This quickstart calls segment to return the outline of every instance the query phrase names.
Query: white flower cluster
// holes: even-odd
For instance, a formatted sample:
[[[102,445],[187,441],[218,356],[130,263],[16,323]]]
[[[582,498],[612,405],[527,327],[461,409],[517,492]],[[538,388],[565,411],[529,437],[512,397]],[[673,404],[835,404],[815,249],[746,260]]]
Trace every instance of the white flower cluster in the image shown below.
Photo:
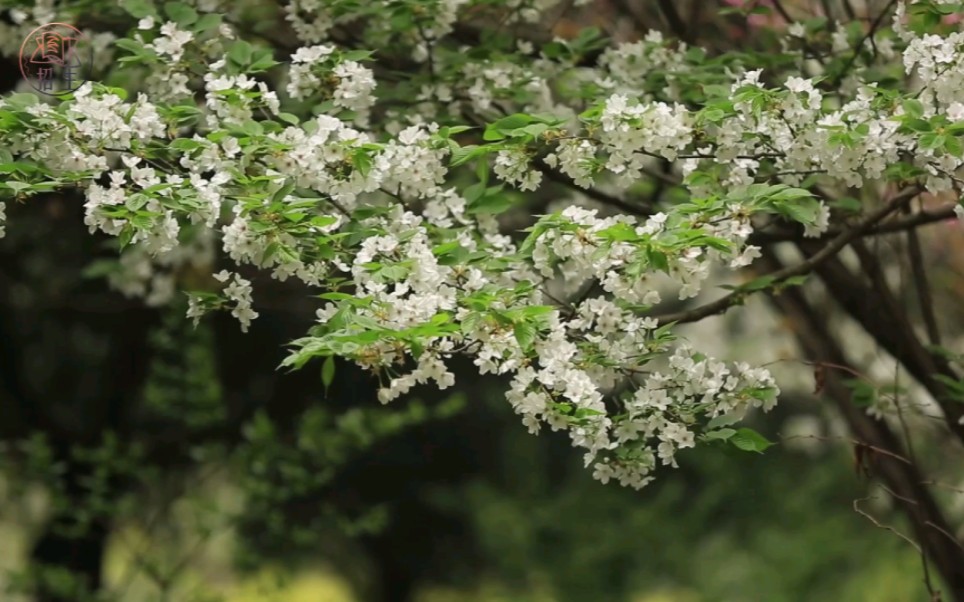
[[[431,136],[439,130],[437,124],[429,124],[409,127],[399,133],[395,140],[390,140],[379,157],[380,163],[388,166],[382,184],[386,188],[407,197],[425,198],[436,195],[440,192],[439,185],[443,183],[447,171],[443,161],[448,153],[448,148],[433,148]]]
[[[113,150],[125,150],[131,148],[131,140],[135,139],[142,143],[154,137],[164,135],[164,127],[155,107],[144,95],[139,95],[137,100],[133,105],[127,104],[116,94],[108,93],[97,95],[92,94],[93,86],[88,82],[74,92],[75,100],[67,110],[67,115],[71,120],[76,132],[87,145],[102,148],[109,147]]]
[[[954,171],[960,164],[959,159],[950,155],[916,149],[916,136],[900,133],[900,109],[882,113],[879,109],[881,91],[873,84],[860,87],[853,99],[830,111],[825,110],[823,96],[810,79],[789,77],[783,90],[768,90],[760,81],[761,71],[746,72],[732,87],[735,114],[707,127],[708,142],[695,150],[701,158],[688,158],[682,162],[682,173],[687,174],[710,164],[729,168],[720,181],[726,188],[736,190],[754,184],[765,158],[782,174],[785,182],[798,185],[808,174],[822,173],[846,186],[854,187],[883,176],[887,167],[900,161],[902,151],[917,154],[917,163],[935,175],[927,184],[934,191],[949,187],[948,182],[940,183],[936,177],[939,171]],[[808,226],[807,235],[818,235],[827,229],[828,209],[823,207],[816,224]]]
[[[284,4],[285,18],[292,26],[299,40],[312,44],[316,44],[327,38],[328,32],[335,23],[330,10],[330,2],[321,0],[293,0]]]
[[[168,59],[176,63],[181,60],[184,54],[184,47],[195,38],[191,32],[179,29],[176,23],[172,22],[166,22],[160,28],[160,35],[152,42],[146,45],[146,47],[155,51],[160,57]],[[139,29],[149,29],[153,27],[153,21],[149,23],[143,22],[139,25]]]
[[[656,321],[636,316],[604,298],[591,298],[581,304],[574,319],[562,322],[554,311],[548,318],[549,333],[536,344],[537,363],[517,370],[507,398],[533,434],[538,432],[543,421],[554,430],[567,428],[574,445],[586,450],[586,466],[595,463],[595,477],[606,483],[611,477],[638,489],[649,482],[657,457],[665,464],[675,466],[676,450],[693,446],[702,419],[743,412],[754,406],[769,411],[778,391],[768,371],[739,364],[732,367],[695,353],[686,344],[677,348],[663,370],[638,371],[639,355],[667,350],[666,343],[653,338]],[[608,413],[603,401],[607,392],[626,380],[635,387],[635,393],[620,397],[621,411],[615,416]]]
[[[596,156],[597,146],[588,139],[575,140],[574,138],[560,141],[555,151],[546,156],[545,162],[552,168],[557,168],[572,179],[576,185],[588,189],[592,184],[596,169]]]
[[[336,106],[359,113],[363,122],[367,117],[368,110],[374,103],[373,92],[376,86],[372,71],[355,61],[336,59],[334,46],[316,45],[298,49],[292,56],[292,64],[289,70],[288,94],[293,98],[301,99],[320,93],[325,97],[330,98]]]
[[[353,154],[367,144],[373,142],[368,134],[349,127],[339,119],[324,114],[302,127],[289,127],[278,133],[269,134],[270,139],[285,144],[290,150],[280,151],[270,159],[272,171],[289,179],[299,187],[314,190],[333,199],[349,209],[354,207],[357,196],[362,193],[377,190],[389,166],[386,161],[375,158],[371,169],[367,174],[353,165]]]
[[[554,227],[542,234],[536,242],[532,255],[534,266],[546,278],[554,277],[557,269],[565,277],[569,290],[577,290],[589,279],[597,279],[605,291],[629,302],[652,305],[660,302],[660,294],[650,278],[653,269],[649,266],[641,274],[627,270],[632,264],[642,262],[640,245],[653,245],[654,249],[659,248],[661,235],[665,232],[667,216],[661,213],[652,216],[642,225],[638,225],[634,217],[625,215],[603,218],[597,218],[597,211],[573,206],[564,210],[560,217],[577,228]],[[668,274],[679,287],[679,298],[683,299],[695,296],[708,276],[711,260],[725,258],[719,250],[693,245],[677,253],[669,252],[667,246],[661,252],[665,257]],[[727,257],[738,265],[748,263],[760,251],[754,247],[740,248],[750,232],[746,217],[739,216],[735,207],[733,216],[722,216],[711,233],[733,243],[734,252]],[[618,225],[624,225],[644,242],[631,242],[605,239],[604,232]]]
[[[6,203],[0,202],[0,238],[4,237],[6,232],[5,228],[6,224]]]
[[[207,126],[212,129],[233,124],[240,124],[252,119],[257,108],[262,108],[274,114],[279,112],[280,104],[276,93],[268,88],[266,83],[249,77],[245,74],[231,75],[224,73],[227,63],[224,58],[211,64],[208,73],[204,74],[205,88],[205,105],[209,112],[206,116]]]
[[[456,304],[456,293],[453,267],[440,265],[432,250],[426,229],[421,218],[397,205],[387,216],[369,219],[369,226],[381,226],[385,234],[365,238],[349,266],[341,264],[340,269],[350,271],[358,296],[372,299],[371,309],[359,311],[369,319],[377,321],[379,327],[397,331],[416,327],[429,321],[441,312],[454,311]],[[425,351],[416,358],[417,366],[413,371],[393,378],[379,390],[378,397],[384,404],[409,391],[415,384],[433,381],[443,390],[454,383],[454,377],[441,359],[450,355],[454,347],[451,341],[430,338],[425,341]],[[361,365],[371,368],[386,368],[405,362],[405,351],[393,340],[386,339],[373,342],[353,355]],[[318,312],[319,321],[324,324],[337,312],[336,306],[330,303]]]
[[[920,37],[912,37],[903,55],[903,62],[907,73],[916,72],[923,86],[934,98],[936,102],[945,107],[951,104],[964,102],[964,45],[964,32],[955,32],[945,37],[933,34],[927,34]]]
[[[234,304],[231,314],[240,322],[242,331],[247,332],[252,320],[258,317],[259,313],[252,309],[252,287],[250,281],[241,277],[237,274],[223,269],[220,273],[214,274],[214,278],[222,283],[226,283],[230,280],[223,292],[227,299]],[[198,318],[197,312],[189,309],[189,317]]]
[[[156,187],[160,197],[170,197],[180,184],[184,182],[182,177],[167,173],[163,182],[153,167],[141,165],[141,158],[123,155],[122,162],[129,171],[117,170],[109,171],[110,187],[104,187],[94,182],[88,186],[85,207],[85,223],[92,233],[99,229],[110,235],[119,235],[128,224],[128,220],[116,217],[110,212],[111,207],[132,203],[161,216],[157,219],[149,219],[147,224],[139,224],[130,240],[132,244],[142,243],[146,251],[153,255],[167,253],[177,246],[180,227],[173,210],[164,208],[160,199],[144,194],[145,190]],[[140,190],[136,193],[131,193],[136,189]]]
[[[302,246],[294,236],[283,233],[270,236],[254,232],[249,225],[249,218],[242,215],[236,215],[233,220],[222,228],[223,251],[237,263],[248,263],[267,270],[271,270],[272,277],[281,281],[294,277],[307,284],[319,287],[329,273],[329,265],[321,261],[305,261],[299,256],[283,256],[277,253],[271,254],[270,250],[275,246],[284,245],[291,249],[298,250]],[[321,233],[337,227],[341,221],[336,219],[330,227],[316,229]],[[240,206],[236,204],[235,211],[239,210]]]
[[[599,139],[609,156],[606,168],[617,175],[621,182],[630,182],[640,179],[642,169],[650,156],[662,157],[669,160],[675,160],[680,152],[692,143],[691,115],[684,107],[678,104],[671,106],[661,102],[651,103],[631,102],[626,96],[614,94],[606,101],[600,120],[602,127]]]
[[[541,172],[532,169],[529,163],[529,158],[524,151],[518,149],[500,150],[495,159],[493,170],[496,176],[506,182],[517,186],[523,191],[529,191],[536,190],[541,182],[542,178]]]
[[[603,77],[599,82],[600,87],[619,94],[637,94],[646,87],[646,81],[653,71],[666,71],[671,84],[666,91],[672,93],[672,73],[682,70],[685,64],[684,57],[688,47],[682,42],[675,49],[669,46],[660,31],[650,30],[642,41],[621,44],[605,50],[600,58],[600,66]]]
[[[465,65],[463,81],[458,82],[473,111],[483,113],[492,109],[494,101],[509,100],[521,93],[529,93],[535,95],[537,101],[532,106],[524,108],[540,111],[553,106],[551,90],[545,77],[514,63],[507,61],[480,61]]]
[[[304,46],[293,53],[286,86],[288,100],[322,101],[325,115],[281,114],[281,101],[267,83],[233,71],[219,55],[223,42],[201,38],[167,21],[148,45],[163,61],[142,82],[153,104],[141,96],[129,103],[104,88],[87,85],[62,105],[35,104],[23,110],[31,119],[5,119],[0,135],[15,161],[35,161],[61,179],[87,187],[86,225],[124,240],[120,269],[110,275],[113,287],[157,305],[171,298],[187,249],[212,265],[217,246],[232,260],[319,287],[346,280],[330,295],[305,346],[351,359],[382,377],[378,398],[385,403],[424,383],[449,388],[455,379],[447,364],[456,353],[468,354],[480,372],[510,377],[509,401],[530,430],[565,429],[601,479],[642,487],[658,464],[675,465],[676,454],[705,434],[707,420],[771,406],[777,390],[768,372],[742,364],[727,365],[675,344],[668,330],[640,313],[659,302],[663,282],[676,288],[681,299],[697,295],[716,262],[737,270],[760,256],[760,248],[748,245],[756,205],[740,196],[764,183],[799,184],[814,174],[829,188],[875,186],[894,163],[927,170],[931,192],[959,185],[960,154],[928,146],[920,132],[902,126],[911,110],[926,120],[964,121],[964,34],[920,37],[898,26],[906,72],[917,76],[922,91],[911,105],[862,80],[863,52],[838,95],[821,93],[819,66],[790,75],[717,70],[703,111],[673,103],[706,75],[698,56],[652,32],[642,41],[605,50],[596,68],[577,65],[565,51],[536,56],[536,44],[519,39],[516,52],[467,53],[439,40],[451,31],[465,0],[418,3],[294,0],[284,10]],[[564,124],[521,145],[508,138],[480,149],[481,167],[523,191],[537,190],[543,178],[536,157],[583,187],[634,184],[663,161],[676,162],[693,203],[659,199],[661,211],[644,219],[571,207],[541,220],[518,248],[503,230],[517,227],[508,216],[489,215],[488,199],[447,187],[464,174],[449,174],[446,162],[463,138],[441,136],[438,124],[464,124],[470,116],[490,121],[515,112],[549,114]],[[381,39],[408,54],[401,59],[419,74],[375,96],[375,73],[355,60],[366,53],[323,44],[336,21],[354,24],[363,46]],[[191,299],[190,318],[215,308],[228,308],[246,331],[255,317],[251,282],[226,269],[215,275],[224,293]],[[535,22],[559,0],[508,0],[506,21]],[[371,7],[410,10],[418,26],[399,33],[388,19],[370,19]],[[829,208],[810,204],[805,236],[821,235],[829,227]],[[842,53],[854,52],[845,27],[838,27],[831,43]],[[11,15],[18,24],[44,13],[39,8]],[[186,69],[199,57],[212,58],[200,74]],[[154,18],[145,18],[137,27],[153,33]],[[886,40],[875,40],[880,55],[888,55]],[[204,101],[196,107],[193,91],[201,89]],[[806,36],[806,29],[793,26],[791,36]],[[0,204],[0,236],[4,231],[4,205]]]
[[[657,456],[664,465],[676,466],[675,455],[678,450],[695,446],[696,426],[701,417],[715,418],[726,415],[742,416],[750,408],[772,409],[779,390],[768,371],[740,363],[730,366],[695,353],[687,344],[676,349],[663,370],[649,372],[630,398],[625,401],[625,417],[613,429],[616,446],[632,447],[638,441],[654,441],[655,452],[644,447],[629,456],[630,463],[617,454],[595,464],[594,476],[605,483],[613,477],[622,484],[640,488],[653,479],[648,473],[655,466]]]
[[[337,339],[358,327],[349,323],[332,333],[334,349],[347,354],[361,365],[390,375],[377,394],[383,404],[397,398],[417,385],[432,382],[444,390],[455,382],[445,360],[459,348],[471,348],[480,373],[513,374],[508,400],[532,432],[538,432],[544,422],[555,430],[566,429],[574,445],[586,450],[587,465],[595,462],[597,477],[640,487],[648,481],[657,459],[673,465],[675,451],[692,445],[702,420],[759,406],[769,409],[777,391],[768,373],[741,365],[730,367],[693,353],[685,345],[676,351],[665,370],[640,372],[641,358],[668,351],[669,340],[656,337],[656,320],[639,316],[604,297],[594,297],[581,302],[572,316],[565,320],[557,309],[547,308],[531,332],[531,355],[512,328],[481,316],[468,300],[484,291],[511,290],[514,285],[535,280],[531,273],[506,274],[441,264],[430,246],[430,228],[423,219],[397,205],[386,215],[367,219],[364,225],[383,233],[363,239],[351,265],[339,267],[350,270],[357,297],[369,303],[353,306],[356,324],[374,323],[373,334],[409,332],[448,314],[464,325],[459,331],[422,337],[417,355],[391,335],[367,338],[365,343],[343,348]],[[449,192],[433,205],[431,223],[467,222],[463,199]],[[647,384],[634,385],[640,392],[623,400],[627,410],[614,419],[603,400],[625,382],[634,382],[638,376]],[[558,227],[543,234],[563,256],[567,245],[592,247],[590,235],[576,231],[571,238],[557,238]],[[598,231],[625,221],[624,217],[598,221],[591,213],[572,208],[565,215]],[[542,294],[537,289],[519,299],[494,302],[493,309],[509,311],[545,302]],[[340,316],[338,305],[332,302],[317,313],[322,326]],[[652,234],[662,229],[664,215],[639,228]],[[507,254],[515,252],[511,245],[504,248]]]

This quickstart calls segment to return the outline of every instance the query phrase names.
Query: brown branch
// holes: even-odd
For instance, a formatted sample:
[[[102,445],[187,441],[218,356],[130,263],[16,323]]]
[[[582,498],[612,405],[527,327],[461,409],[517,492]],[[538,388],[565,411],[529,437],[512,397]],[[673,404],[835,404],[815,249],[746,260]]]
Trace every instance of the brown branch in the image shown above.
[[[918,296],[918,301],[928,336],[929,342],[933,345],[940,345],[941,340],[928,278],[924,264],[923,254],[916,230],[912,229],[907,231],[908,251],[913,279]]]
[[[670,27],[677,37],[687,43],[692,43],[692,38],[686,25],[683,21],[672,0],[657,0],[657,4],[661,12],[667,21]]]
[[[931,210],[921,210],[906,218],[887,221],[867,230],[862,236],[881,235],[906,231],[920,226],[948,220],[955,217],[955,204],[951,204]],[[756,231],[748,238],[748,244],[760,245],[788,241],[803,241],[802,233],[798,232],[779,231],[773,232]],[[822,237],[811,240],[817,242],[839,235],[841,231],[837,228],[830,228]]]
[[[914,466],[910,460],[899,454],[852,438],[823,436],[815,435],[794,435],[786,437],[780,437],[780,441],[784,442],[799,439],[810,439],[827,442],[830,441],[841,441],[846,442],[854,446],[861,446],[876,453],[887,456],[911,466]]]
[[[651,207],[633,204],[594,188],[584,188],[578,185],[567,175],[549,166],[541,159],[534,160],[534,166],[551,180],[564,185],[593,199],[604,204],[617,208],[629,214],[640,216],[648,216],[654,213]]]
[[[853,67],[856,62],[865,43],[870,39],[873,43],[873,37],[883,22],[884,19],[891,10],[897,4],[897,0],[890,0],[888,3],[871,25],[868,31],[857,44],[852,55],[839,74],[835,77],[830,85],[831,90],[837,88]],[[876,46],[874,46],[875,52],[876,59]]]
[[[871,497],[856,499],[853,502],[853,508],[857,513],[866,518],[878,528],[891,532],[911,545],[916,550],[918,554],[924,554],[921,548],[916,542],[893,527],[881,523],[871,515],[859,507],[859,502],[871,500],[877,498]]]
[[[853,21],[857,20],[856,12],[850,0],[843,0],[842,4],[845,12],[849,20]]]
[[[773,285],[792,277],[808,273],[824,262],[832,258],[849,243],[856,239],[888,215],[904,206],[920,193],[920,189],[914,186],[900,192],[888,202],[862,219],[855,225],[837,235],[832,241],[805,261],[793,266],[789,266],[771,274]],[[730,307],[741,303],[748,293],[744,291],[736,291],[715,301],[690,310],[655,317],[662,324],[672,322],[683,323],[697,321],[710,316],[725,312]]]

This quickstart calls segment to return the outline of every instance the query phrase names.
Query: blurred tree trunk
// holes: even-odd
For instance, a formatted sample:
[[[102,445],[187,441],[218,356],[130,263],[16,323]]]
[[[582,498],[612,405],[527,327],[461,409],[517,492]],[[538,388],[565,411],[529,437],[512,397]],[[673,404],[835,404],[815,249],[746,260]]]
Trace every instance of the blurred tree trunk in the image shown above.
[[[867,470],[867,474],[885,484],[897,506],[902,510],[914,532],[915,540],[926,557],[924,578],[933,600],[950,600],[964,602],[964,547],[953,535],[954,531],[937,502],[927,488],[921,467],[917,465],[900,440],[882,420],[873,419],[852,402],[852,394],[839,370],[851,367],[845,351],[830,331],[825,316],[809,303],[799,289],[790,288],[770,297],[772,303],[789,319],[797,339],[807,358],[818,365],[824,364],[828,367],[822,373],[822,393],[833,401],[847,423],[859,449],[854,449],[860,459],[855,468],[859,472]],[[782,268],[781,263],[768,251],[759,263],[768,270]],[[947,589],[945,598],[940,583],[935,583],[930,569],[941,576]]]
[[[77,512],[84,508],[86,493],[83,481],[90,476],[90,471],[74,464],[69,466],[65,480],[65,500],[70,504],[53,511],[48,518],[41,536],[35,543],[29,557],[30,568],[44,572],[51,571],[55,573],[69,572],[80,588],[64,591],[48,584],[48,579],[41,575],[36,581],[36,602],[78,602],[78,592],[98,592],[102,586],[103,566],[110,526],[105,518],[96,519],[87,525],[81,524]]]

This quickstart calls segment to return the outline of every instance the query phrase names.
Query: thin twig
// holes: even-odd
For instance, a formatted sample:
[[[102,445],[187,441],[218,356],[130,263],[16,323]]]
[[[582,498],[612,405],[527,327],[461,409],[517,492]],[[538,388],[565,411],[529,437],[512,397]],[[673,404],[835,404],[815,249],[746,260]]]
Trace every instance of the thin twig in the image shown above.
[[[794,435],[779,438],[783,442],[799,439],[810,439],[827,442],[844,442],[849,443],[855,446],[861,446],[876,453],[887,456],[911,466],[913,465],[908,459],[898,454],[877,446],[871,445],[856,439],[850,439],[839,436],[834,437],[830,436],[810,435]]]
[[[918,553],[922,553],[921,547],[911,539],[891,526],[885,525],[881,523],[871,515],[859,507],[859,502],[864,501],[868,501],[877,498],[875,497],[867,497],[865,498],[855,499],[853,502],[853,507],[856,512],[869,520],[877,527],[893,533],[911,545]]]
[[[864,45],[868,39],[872,39],[881,25],[886,16],[897,3],[897,0],[890,0],[886,6],[871,25],[867,33],[861,39],[855,47],[852,55],[841,71],[834,79],[830,87],[836,88],[839,84],[845,78],[856,62]]]

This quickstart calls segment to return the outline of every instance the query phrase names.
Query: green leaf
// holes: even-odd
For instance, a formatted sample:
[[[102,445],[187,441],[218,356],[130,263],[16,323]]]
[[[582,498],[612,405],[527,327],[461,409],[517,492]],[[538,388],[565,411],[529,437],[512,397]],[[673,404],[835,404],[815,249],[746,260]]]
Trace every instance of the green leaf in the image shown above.
[[[928,121],[920,118],[910,118],[903,121],[903,129],[920,133],[931,132],[933,128],[932,124]]]
[[[950,395],[956,402],[964,403],[964,380],[959,380],[940,374],[934,374],[933,378],[946,386],[949,390]]]
[[[439,130],[439,136],[443,138],[447,138],[451,136],[459,134],[469,130],[474,129],[472,126],[447,126],[449,127],[444,127]]]
[[[924,105],[917,99],[908,98],[903,101],[902,105],[906,114],[913,118],[922,118],[924,111]]]
[[[353,50],[342,53],[342,59],[349,61],[363,61],[369,59],[373,55],[373,51],[363,50]]]
[[[501,140],[505,138],[504,132],[521,128],[531,123],[536,120],[532,116],[520,113],[501,118],[493,123],[488,125],[483,135],[483,139],[487,141],[492,141]]]
[[[842,383],[852,390],[851,402],[858,407],[867,407],[873,405],[876,401],[878,394],[877,390],[872,384],[860,379],[846,379]]]
[[[122,250],[128,246],[134,235],[135,231],[133,227],[129,226],[125,226],[118,237],[119,246],[121,250]]]
[[[136,193],[129,195],[125,202],[125,206],[132,211],[137,211],[143,208],[149,202],[149,198],[144,194]]]
[[[246,66],[250,63],[253,52],[252,46],[247,41],[239,40],[232,44],[227,53],[227,58],[240,67]]]
[[[703,119],[710,122],[717,122],[722,121],[726,114],[722,109],[716,108],[709,108],[703,110],[700,114]]]
[[[270,50],[261,50],[256,53],[253,53],[248,69],[251,72],[259,72],[264,71],[280,63],[275,61]]]
[[[851,197],[843,197],[830,203],[831,207],[850,213],[859,213],[862,208],[862,204],[858,199]]]
[[[8,181],[1,183],[6,185],[10,189],[14,190],[14,192],[19,194],[23,191],[31,188],[31,184],[17,181]]]
[[[216,28],[221,25],[222,17],[220,14],[208,13],[200,17],[197,22],[193,25],[192,30],[196,33],[201,33]]]
[[[934,132],[929,132],[924,134],[920,138],[920,147],[924,149],[935,149],[943,147],[945,142],[945,136]]]
[[[278,189],[272,196],[272,202],[279,202],[284,201],[286,197],[290,195],[294,191],[295,187],[294,182],[286,182],[283,186]]]
[[[481,182],[478,182],[466,188],[463,192],[463,196],[470,205],[482,197],[485,192],[485,183]]]
[[[373,165],[373,161],[365,149],[360,149],[354,153],[352,158],[354,168],[357,169],[362,176],[367,176],[371,171]]]
[[[147,0],[121,0],[120,5],[126,12],[137,19],[141,19],[150,16],[158,16],[152,3]]]
[[[960,157],[964,156],[964,147],[961,142],[960,139],[954,136],[946,136],[944,147],[945,151],[955,157]]]
[[[487,188],[482,196],[473,202],[470,202],[466,212],[473,214],[496,214],[501,213],[513,206],[513,199],[511,195],[502,192],[503,185],[499,185]]]
[[[295,115],[290,113],[283,112],[278,113],[278,118],[283,121],[292,125],[297,126],[300,122],[299,118]]]
[[[707,430],[712,430],[731,425],[739,421],[740,419],[739,415],[735,414],[724,414],[711,419],[706,426]]]
[[[454,167],[465,163],[476,157],[481,156],[493,151],[492,147],[473,145],[462,147],[453,150],[450,162],[450,166]]]
[[[751,429],[745,427],[740,429],[728,439],[730,443],[739,449],[745,451],[761,453],[774,444],[758,433]]]
[[[179,138],[172,141],[169,145],[170,148],[183,151],[190,151],[201,147],[202,143],[196,140],[188,138]]]
[[[335,356],[328,356],[323,363],[321,376],[323,385],[325,389],[326,395],[327,395],[328,390],[334,379],[335,373]]]
[[[520,346],[524,352],[529,352],[532,348],[535,338],[537,332],[535,326],[527,322],[517,322],[514,326],[514,335]]]
[[[164,12],[171,20],[182,26],[190,26],[198,20],[198,14],[194,8],[182,2],[167,2],[164,6]]]
[[[753,280],[737,288],[740,290],[753,292],[754,291],[758,291],[766,289],[772,286],[775,280],[774,276],[770,275],[764,275]]]
[[[800,286],[806,283],[808,279],[808,275],[806,274],[801,275],[793,276],[780,282],[781,286]]]
[[[705,440],[721,440],[725,441],[730,439],[733,435],[738,434],[736,430],[729,428],[723,428],[718,430],[709,432],[704,435]]]

